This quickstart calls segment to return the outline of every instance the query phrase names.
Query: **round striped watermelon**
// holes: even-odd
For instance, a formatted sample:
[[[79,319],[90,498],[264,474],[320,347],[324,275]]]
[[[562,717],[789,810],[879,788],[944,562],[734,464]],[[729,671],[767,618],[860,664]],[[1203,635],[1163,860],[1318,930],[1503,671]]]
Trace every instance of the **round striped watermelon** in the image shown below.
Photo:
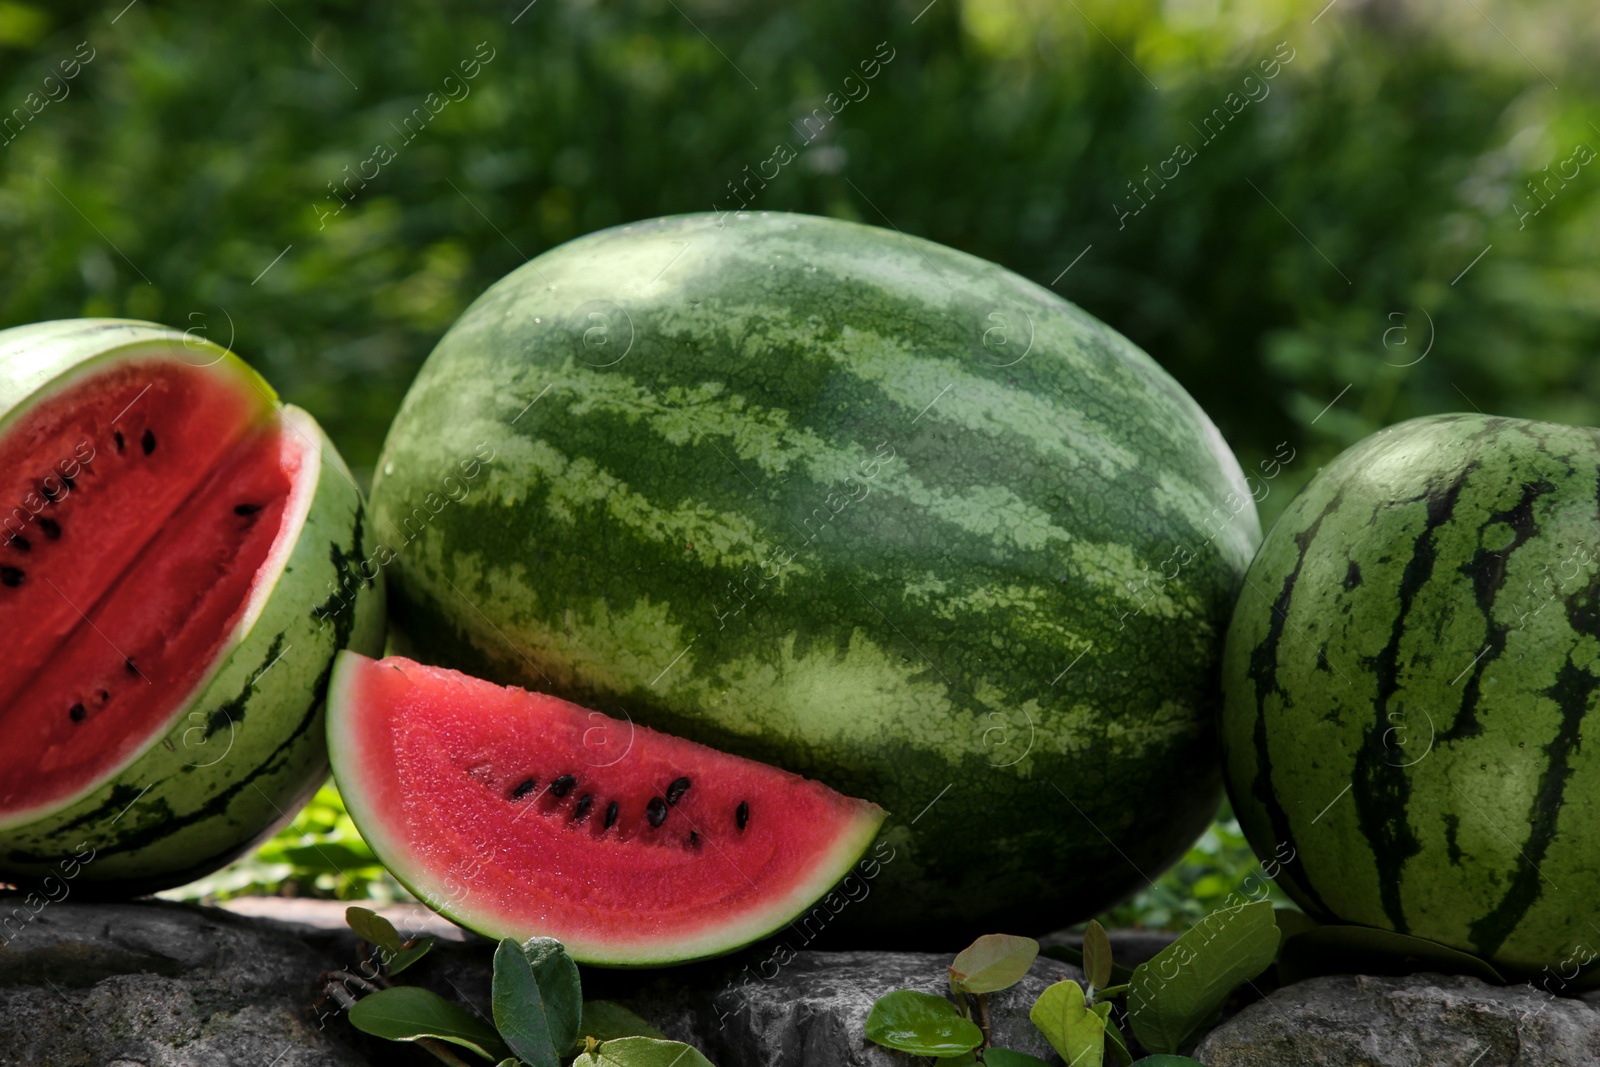
[[[1589,920],[1592,888],[1600,872],[1600,752],[1586,742],[1600,671],[1600,431],[1472,414],[1420,418],[1378,433],[1346,451],[1319,473],[1274,524],[1251,568],[1228,637],[1224,677],[1226,770],[1235,810],[1257,852],[1284,860],[1282,883],[1296,902],[1318,915],[1428,938],[1517,970],[1556,964],[1600,938]]]
[[[892,811],[885,835],[892,852],[871,893],[829,924],[870,928],[879,940],[1066,924],[1146,884],[1208,824],[1222,793],[1214,738],[1215,676],[1227,615],[1260,531],[1249,491],[1231,452],[1195,402],[1141,350],[1073,305],[1004,269],[927,241],[839,220],[776,214],[666,218],[589,235],[536,258],[485,292],[447,333],[421,371],[390,431],[372,495],[378,533],[392,549],[396,617],[416,657],[542,691],[819,780]]]
[[[307,413],[280,405],[270,387],[236,356],[194,335],[127,320],[69,320],[0,330],[0,720],[0,880],[37,885],[46,896],[141,893],[177,885],[215,870],[285,821],[327,776],[322,706],[338,649],[378,650],[385,626],[381,575],[364,563],[374,552],[359,492],[332,445]],[[6,937],[31,913],[18,908],[0,924]]]

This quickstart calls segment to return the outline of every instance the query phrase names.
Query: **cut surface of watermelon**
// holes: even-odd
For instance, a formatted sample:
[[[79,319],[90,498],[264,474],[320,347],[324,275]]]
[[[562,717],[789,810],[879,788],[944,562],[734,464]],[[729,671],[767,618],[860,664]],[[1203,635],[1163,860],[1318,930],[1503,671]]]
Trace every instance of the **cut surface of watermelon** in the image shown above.
[[[555,936],[579,961],[619,965],[669,964],[728,952],[783,926],[827,892],[870,846],[886,814],[874,804],[840,795],[815,781],[551,698],[393,656],[380,661],[341,652],[329,692],[329,745],[334,771],[352,818],[385,866],[432,907],[489,937]]]
[[[0,426],[0,627],[6,645],[0,675],[0,826],[17,825],[67,805],[119,772],[168,729],[239,630],[249,626],[309,506],[309,487],[300,476],[309,446],[277,416],[272,394],[234,366],[197,366],[171,344],[103,365],[91,363]]]

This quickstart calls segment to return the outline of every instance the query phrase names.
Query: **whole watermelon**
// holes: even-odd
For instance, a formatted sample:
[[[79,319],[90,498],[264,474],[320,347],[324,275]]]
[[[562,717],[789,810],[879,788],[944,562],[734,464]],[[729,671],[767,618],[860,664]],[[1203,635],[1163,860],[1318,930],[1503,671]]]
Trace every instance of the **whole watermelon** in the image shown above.
[[[1225,769],[1236,812],[1257,853],[1285,860],[1281,884],[1310,913],[1429,938],[1517,971],[1558,964],[1600,941],[1589,919],[1600,862],[1600,760],[1588,737],[1600,673],[1600,431],[1472,414],[1420,418],[1371,436],[1339,456],[1311,481],[1272,528],[1252,566],[1228,635],[1224,676]]]
[[[1141,350],[1073,305],[1004,269],[930,242],[843,221],[778,214],[665,218],[589,235],[538,257],[487,290],[445,336],[420,373],[390,431],[372,495],[378,532],[390,548],[398,619],[416,657],[541,690],[806,775],[889,808],[888,851],[869,892],[827,925],[868,929],[884,944],[934,930],[953,944],[969,930],[1053,928],[1086,916],[1148,883],[1204,829],[1220,798],[1214,678],[1228,612],[1260,531],[1249,489],[1228,448],[1195,402]]]

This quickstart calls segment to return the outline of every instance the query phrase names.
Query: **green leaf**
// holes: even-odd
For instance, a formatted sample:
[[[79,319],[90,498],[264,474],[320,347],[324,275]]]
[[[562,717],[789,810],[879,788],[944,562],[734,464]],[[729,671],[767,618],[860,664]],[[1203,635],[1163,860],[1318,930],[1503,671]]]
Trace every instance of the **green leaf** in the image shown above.
[[[1147,962],[1136,968],[1128,995],[1129,1020],[1136,1038],[1148,1049],[1174,1054],[1194,1041],[1215,1019],[1234,988],[1259,974],[1271,964],[1280,940],[1270,902],[1262,901],[1212,913]]]
[[[1132,1062],[1132,1055],[1125,1038],[1116,1022],[1109,1018],[1109,1014],[1101,1016],[1105,1023],[1107,1043],[1107,1048],[1116,1067],[1128,1067]]]
[[[688,1045],[679,1042],[640,1037],[625,1037],[601,1043],[594,1052],[581,1054],[572,1063],[571,1067],[715,1067],[699,1051]]]
[[[1286,942],[1289,938],[1316,928],[1321,924],[1303,912],[1290,908],[1274,907],[1274,920]]]
[[[1092,988],[1102,988],[1111,984],[1112,974],[1112,949],[1107,933],[1098,921],[1091,921],[1084,933],[1082,946],[1083,968],[1087,981]]]
[[[349,1010],[349,1019],[357,1029],[381,1038],[399,1041],[413,1041],[423,1038],[434,1038],[458,1045],[490,1059],[501,1059],[509,1054],[506,1044],[492,1027],[457,1005],[428,990],[413,986],[397,986],[363,997]]]
[[[578,1041],[583,1008],[581,982],[577,967],[560,942],[554,939],[538,937],[522,942],[521,949],[529,963],[544,1000],[553,1038],[559,1048],[567,1048]]]
[[[429,952],[437,940],[434,935],[428,935],[416,941],[409,947],[403,948],[387,959],[387,970],[390,975],[397,975],[419,960]]]
[[[623,1037],[640,1036],[665,1039],[666,1035],[637,1015],[619,1004],[604,1000],[583,1002],[578,1044],[582,1043],[582,1037],[592,1037],[599,1041],[605,1041]]]
[[[554,1036],[546,1005],[527,958],[516,941],[504,938],[494,954],[492,1004],[495,1023],[506,1044],[516,1056],[533,1067],[560,1067],[562,1051],[571,1048],[576,1038],[559,1043]]]
[[[1506,980],[1494,967],[1479,958],[1428,940],[1381,929],[1346,925],[1324,925],[1287,937],[1278,961],[1279,974],[1285,984],[1320,975],[1354,973],[1389,976],[1403,976],[1423,971],[1474,976],[1495,984],[1505,984]]]
[[[961,1016],[954,1005],[942,997],[911,990],[898,990],[879,998],[870,1009],[865,1025],[866,1037],[879,1045],[924,1056],[951,1057],[962,1055],[982,1045],[982,1031],[969,1020]]]
[[[1031,938],[1005,934],[988,934],[981,936],[959,954],[948,968],[952,986],[961,991],[976,994],[994,992],[1009,988],[1027,974],[1039,952],[1039,944]]]
[[[1046,1062],[1030,1054],[1002,1048],[990,1048],[984,1052],[984,1063],[989,1067],[1050,1067]]]
[[[1100,1013],[1087,1005],[1082,987],[1075,981],[1066,980],[1054,984],[1043,991],[1030,1010],[1029,1017],[1063,1059],[1073,1067],[1102,1067],[1105,1047],[1105,1019]],[[1105,1003],[1104,1008],[1109,1011],[1110,1005]]]
[[[346,909],[347,925],[363,940],[379,948],[387,971],[391,975],[398,974],[424,956],[434,945],[436,937],[432,935],[416,940],[408,947],[390,921],[370,909],[352,906]]]
[[[390,953],[397,953],[401,951],[402,940],[390,921],[370,909],[356,906],[351,906],[346,909],[347,926],[360,938]]]

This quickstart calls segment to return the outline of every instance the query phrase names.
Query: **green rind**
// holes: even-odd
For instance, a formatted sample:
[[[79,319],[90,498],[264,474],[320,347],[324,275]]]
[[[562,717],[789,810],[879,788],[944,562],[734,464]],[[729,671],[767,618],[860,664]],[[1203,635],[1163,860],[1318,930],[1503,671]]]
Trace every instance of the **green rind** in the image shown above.
[[[395,551],[396,615],[424,659],[544,690],[806,775],[900,813],[887,835],[897,852],[871,899],[844,919],[890,941],[933,927],[951,938],[998,923],[1037,929],[1087,915],[1139,886],[1185,848],[1212,815],[1220,790],[1212,728],[1223,625],[1259,532],[1249,488],[1214,428],[1183,390],[1131,343],[1050,292],[993,265],[925,241],[830,219],[779,215],[669,218],[594,234],[541,256],[485,292],[438,345],[393,423],[374,490],[375,528]]]
[[[779,930],[802,915],[844,877],[872,844],[886,815],[881,809],[867,808],[840,829],[827,856],[814,867],[809,878],[793,887],[787,895],[736,922],[727,922],[706,936],[648,945],[600,939],[574,930],[552,930],[531,917],[527,923],[510,927],[472,907],[472,888],[452,870],[431,870],[415,853],[393,822],[394,813],[369,803],[366,785],[372,762],[354,741],[354,723],[362,708],[353,691],[359,673],[371,663],[348,652],[337,656],[328,698],[328,743],[334,774],[350,816],[387,870],[423,902],[459,924],[497,941],[508,936],[521,942],[535,936],[555,936],[574,959],[582,963],[612,967],[643,967],[682,963],[727,954]]]
[[[1277,521],[1252,566],[1229,632],[1224,669],[1223,749],[1234,809],[1257,852],[1285,859],[1281,883],[1307,911],[1434,940],[1516,971],[1536,971],[1600,941],[1588,920],[1590,888],[1600,876],[1600,760],[1581,743],[1600,674],[1600,432],[1476,414],[1414,419],[1366,439],[1323,468]]]
[[[307,413],[291,407],[282,409],[289,426],[315,447],[308,454],[317,466],[315,491],[298,539],[253,626],[221,654],[196,695],[123,771],[66,807],[24,825],[0,829],[0,878],[31,883],[53,877],[79,895],[130,895],[176,886],[215,870],[285,823],[327,775],[322,705],[335,652],[346,647],[376,653],[383,644],[385,599],[382,574],[360,564],[374,556],[374,539],[365,529],[361,496],[334,447]],[[48,323],[0,333],[0,353],[18,352],[13,335],[24,334],[33,360],[57,358],[57,372],[37,379],[50,384],[88,364],[184,343],[184,335],[148,324],[85,322]],[[0,381],[25,384],[33,379],[5,372],[9,360],[0,357]],[[223,354],[213,345],[202,359],[192,339],[184,349],[202,363]],[[93,849],[92,861],[62,865],[83,848]],[[7,393],[6,411],[21,410],[24,400]],[[226,356],[256,382],[260,379],[233,356]],[[348,589],[342,611],[332,591]]]

